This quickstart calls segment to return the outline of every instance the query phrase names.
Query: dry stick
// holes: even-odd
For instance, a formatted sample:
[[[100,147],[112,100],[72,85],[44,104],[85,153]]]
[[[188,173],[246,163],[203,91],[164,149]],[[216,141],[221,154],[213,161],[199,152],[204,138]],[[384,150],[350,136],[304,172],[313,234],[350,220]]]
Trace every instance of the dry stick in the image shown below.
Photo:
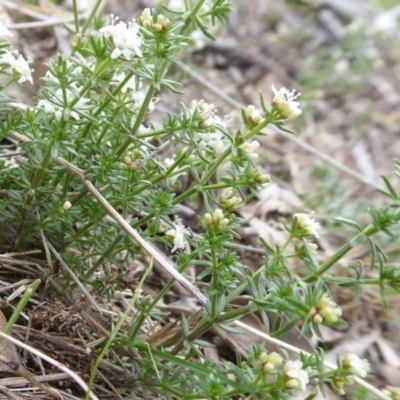
[[[10,377],[8,378],[4,378],[0,379],[0,386],[12,387],[16,387],[27,386],[25,385],[29,382],[27,379],[18,377]],[[69,379],[69,375],[66,373],[54,373],[54,374],[35,376],[37,381],[42,382],[48,382],[55,381],[59,382],[63,380]]]
[[[0,361],[5,364],[15,373],[28,380],[32,385],[32,386],[37,387],[49,396],[54,399],[58,400],[62,400],[62,396],[58,392],[53,389],[51,389],[38,381],[33,373],[24,368],[20,362],[11,359],[7,357],[0,353]]]
[[[274,126],[269,126],[274,132],[293,142],[300,147],[341,171],[355,179],[375,189],[380,189],[380,187],[375,183],[369,180],[361,174],[353,170],[318,150],[312,146],[288,133],[280,130]],[[237,101],[214,85],[209,81],[192,71],[189,67],[182,65],[185,72],[227,103],[236,108],[244,109],[246,106]]]
[[[68,172],[79,180],[105,210],[109,216],[113,218],[145,251],[150,255],[174,278],[191,294],[203,305],[206,303],[206,298],[200,291],[200,290],[178,272],[171,261],[140,236],[140,234],[133,228],[129,224],[109,203],[94,186],[91,182],[86,179],[83,171],[60,157],[53,160],[59,165],[65,167]],[[14,139],[24,143],[30,142],[31,140],[25,136],[16,132],[11,133],[11,135]]]
[[[240,321],[234,321],[233,324],[237,327],[251,333],[256,335],[261,338],[280,347],[292,352],[296,354],[305,354],[310,356],[311,354],[287,343],[280,340],[272,337]],[[387,396],[378,389],[368,383],[362,379],[354,376],[351,378],[359,385],[367,389],[369,393],[372,393],[380,399],[385,400],[391,400],[391,398]],[[325,366],[331,369],[337,369],[337,366],[331,363],[324,361]]]
[[[18,346],[34,354],[48,362],[54,366],[60,369],[66,373],[86,392],[88,391],[88,387],[84,381],[73,371],[66,367],[66,366],[51,358],[34,348],[16,339],[15,338],[0,331],[0,336],[8,340]],[[91,391],[90,391],[89,395],[91,399],[95,400],[99,400],[97,396]]]

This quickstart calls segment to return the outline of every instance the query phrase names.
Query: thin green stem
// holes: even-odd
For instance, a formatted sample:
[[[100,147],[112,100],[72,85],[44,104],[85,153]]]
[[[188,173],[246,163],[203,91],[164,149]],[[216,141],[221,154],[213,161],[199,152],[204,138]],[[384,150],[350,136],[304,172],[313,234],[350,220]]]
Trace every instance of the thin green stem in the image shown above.
[[[73,0],[73,11],[74,15],[75,29],[75,34],[79,34],[79,16],[78,9],[77,0]]]
[[[94,18],[102,2],[102,0],[97,0],[93,8],[92,9],[90,14],[84,24],[82,28],[82,34],[84,34],[88,28],[90,24]]]
[[[2,330],[5,334],[10,334],[13,326],[16,322],[20,315],[23,311],[26,305],[34,293],[37,289],[41,281],[37,279],[28,286],[13,313],[9,319],[7,323]],[[0,346],[4,338],[0,337]]]
[[[212,280],[211,284],[212,290],[210,298],[211,302],[211,316],[213,320],[217,315],[217,305],[220,295],[218,288],[219,290],[219,279],[218,262],[218,258],[216,250],[215,245],[211,244],[211,257],[213,269]]]
[[[321,266],[317,273],[311,274],[304,278],[305,282],[309,283],[319,279],[334,265],[341,259],[351,250],[355,247],[352,244],[352,242],[360,242],[356,239],[363,237],[369,237],[377,233],[380,230],[373,224],[371,224],[368,226],[351,241],[347,243],[332,256],[326,261]]]
[[[130,145],[134,139],[142,124],[142,122],[147,112],[149,105],[152,100],[155,93],[155,89],[153,85],[151,85],[148,90],[145,98],[140,109],[138,114],[134,125],[132,129],[132,133],[131,137],[127,138],[124,143],[121,144],[115,153],[115,161],[117,161]]]

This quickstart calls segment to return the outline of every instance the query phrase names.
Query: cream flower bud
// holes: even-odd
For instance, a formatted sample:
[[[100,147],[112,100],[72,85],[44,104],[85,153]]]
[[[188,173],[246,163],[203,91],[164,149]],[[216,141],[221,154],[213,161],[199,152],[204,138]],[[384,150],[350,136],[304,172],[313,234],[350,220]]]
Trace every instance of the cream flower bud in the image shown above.
[[[222,210],[220,209],[216,209],[213,214],[214,219],[217,223],[223,220],[224,218],[224,214]]]
[[[210,213],[206,213],[204,216],[204,221],[207,226],[212,226],[213,224],[213,219]]]
[[[262,116],[261,112],[253,105],[249,105],[245,111],[245,114],[248,120],[249,124],[255,127],[259,125],[260,123],[264,121],[264,119]]]
[[[164,31],[166,29],[171,25],[171,21],[166,17],[163,15],[161,14],[157,16],[157,22],[158,23],[154,24],[154,29],[158,32]]]
[[[62,208],[64,211],[68,211],[72,206],[72,205],[69,201],[65,201],[62,207]]]
[[[268,362],[263,365],[262,370],[264,373],[268,373],[274,370],[275,368],[274,364],[270,362]]]
[[[153,23],[153,19],[150,8],[145,8],[142,13],[140,17],[140,20],[144,28],[145,27],[152,27]]]
[[[312,319],[313,323],[318,325],[323,323],[324,319],[320,314],[315,314],[317,315],[314,315]]]
[[[271,363],[276,367],[282,364],[283,360],[281,356],[276,352],[271,352],[268,356],[268,361]]]
[[[268,362],[268,354],[266,352],[262,352],[259,356],[259,359],[262,364],[264,364]]]

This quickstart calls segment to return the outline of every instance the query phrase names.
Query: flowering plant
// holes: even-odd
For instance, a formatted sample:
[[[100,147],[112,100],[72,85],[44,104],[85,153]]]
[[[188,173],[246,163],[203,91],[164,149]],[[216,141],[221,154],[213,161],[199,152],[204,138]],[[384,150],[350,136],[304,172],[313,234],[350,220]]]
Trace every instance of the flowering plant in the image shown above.
[[[144,264],[146,271],[137,287],[130,287],[134,294],[111,334],[103,339],[107,342],[94,356],[87,399],[105,355],[123,367],[124,375],[135,374],[134,392],[146,396],[152,393],[167,398],[210,398],[226,399],[249,396],[255,399],[286,399],[311,385],[322,390],[325,383],[342,395],[354,377],[367,378],[367,364],[354,355],[348,355],[335,366],[326,368],[322,352],[288,357],[283,342],[279,353],[262,346],[251,346],[245,360],[240,357],[223,367],[207,359],[204,349],[209,345],[201,338],[210,330],[223,337],[242,328],[239,319],[250,312],[259,315],[269,336],[279,337],[298,326],[301,336],[322,338],[321,325],[344,329],[347,325],[330,291],[330,285],[353,287],[358,294],[362,285],[372,283],[363,278],[363,269],[359,268],[355,277],[336,277],[329,274],[332,268],[348,251],[366,241],[383,263],[387,256],[372,239],[373,235],[398,223],[400,216],[397,211],[400,195],[386,179],[387,194],[393,205],[379,211],[373,211],[371,224],[364,228],[352,221],[339,220],[357,230],[356,236],[320,265],[316,255],[317,245],[311,241],[320,236],[323,227],[311,214],[295,213],[290,224],[283,222],[287,239],[281,247],[262,239],[263,264],[254,272],[240,260],[238,253],[238,229],[242,222],[237,213],[250,195],[256,197],[272,178],[261,172],[257,162],[260,143],[254,138],[263,134],[270,124],[286,130],[285,123],[301,114],[299,94],[272,86],[272,99],[269,104],[261,93],[259,106],[249,105],[242,110],[241,128],[233,132],[229,117],[221,117],[213,104],[197,98],[177,112],[168,111],[160,122],[155,116],[162,91],[177,93],[178,83],[170,79],[168,67],[182,65],[178,55],[191,40],[193,32],[200,31],[211,39],[210,24],[228,19],[231,8],[229,0],[187,1],[183,8],[146,9],[134,20],[124,22],[113,16],[110,24],[90,19],[80,31],[78,25],[71,56],[60,55],[56,61],[51,61],[36,103],[24,111],[12,112],[3,105],[9,101],[3,97],[1,104],[7,116],[1,123],[0,167],[0,187],[6,189],[6,196],[0,197],[0,246],[8,252],[17,252],[43,243],[48,260],[57,255],[63,260],[62,280],[53,286],[66,293],[78,284],[89,302],[92,292],[109,299],[126,287],[124,265],[130,260],[143,260],[143,251],[151,256]],[[172,279],[151,299],[142,296],[141,291],[154,260],[184,286],[186,295],[195,297],[199,308],[192,319],[182,315],[171,332],[171,324],[164,328],[158,305],[174,283]],[[6,85],[33,83],[29,63],[2,39],[0,60],[1,72],[11,77]],[[382,268],[375,284],[399,290],[397,269]],[[288,267],[288,259],[298,259],[307,271],[300,277],[293,277]],[[12,164],[7,158],[7,149],[17,142],[23,155]],[[248,303],[237,308],[232,301],[246,291]],[[184,207],[199,210],[195,219],[184,218]],[[154,334],[147,321],[156,321],[160,329]],[[197,274],[190,280],[184,276],[194,267]],[[0,36],[12,34],[0,24]],[[131,393],[128,383],[120,392]],[[175,265],[162,252],[174,257]]]

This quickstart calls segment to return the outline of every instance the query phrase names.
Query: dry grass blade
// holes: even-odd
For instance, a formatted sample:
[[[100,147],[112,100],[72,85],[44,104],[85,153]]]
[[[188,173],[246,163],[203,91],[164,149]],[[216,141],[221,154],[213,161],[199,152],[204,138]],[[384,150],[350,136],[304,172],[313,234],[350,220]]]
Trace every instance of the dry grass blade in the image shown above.
[[[0,336],[8,340],[18,346],[30,352],[43,359],[54,366],[60,369],[66,373],[86,392],[88,392],[88,387],[86,384],[76,373],[57,361],[37,350],[27,345],[7,334],[0,332]],[[91,391],[90,391],[89,395],[92,400],[99,400],[97,396]]]
[[[6,378],[0,379],[0,386],[13,387],[25,387],[29,382],[27,379],[18,377],[9,377],[11,378]],[[70,377],[67,373],[54,373],[56,374],[51,374],[39,376],[36,376],[36,380],[40,382],[59,382]]]

